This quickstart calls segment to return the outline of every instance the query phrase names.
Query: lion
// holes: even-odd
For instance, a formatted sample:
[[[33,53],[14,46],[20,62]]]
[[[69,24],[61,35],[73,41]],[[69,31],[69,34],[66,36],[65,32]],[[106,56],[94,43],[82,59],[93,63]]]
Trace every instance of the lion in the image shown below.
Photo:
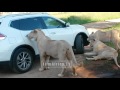
[[[90,39],[90,44],[92,48],[93,46],[93,51],[92,52],[84,53],[85,56],[94,56],[91,58],[86,57],[87,60],[95,60],[104,59],[108,59],[109,60],[114,59],[115,64],[120,68],[120,67],[117,61],[118,54],[117,50],[116,50],[113,48],[108,46],[102,42],[96,39],[92,39],[91,41]]]
[[[50,58],[50,57],[57,58],[62,62],[67,62],[67,60],[71,63],[72,67],[71,65],[73,72],[73,74],[76,75],[75,71],[74,73],[74,67],[75,63],[76,65],[77,63],[75,56],[73,52],[72,47],[67,41],[61,40],[51,40],[49,37],[45,36],[44,32],[38,29],[35,29],[35,30],[31,32],[26,36],[30,39],[34,38],[36,40],[38,47],[40,55],[40,60],[41,68],[38,69],[41,71],[42,71],[46,69],[46,67],[42,65],[44,64],[42,63],[46,63],[44,62],[48,63]],[[59,78],[60,77],[64,76],[63,73],[65,69],[65,67],[62,67],[62,69],[61,73],[58,74]],[[74,65],[72,64],[74,63]]]
[[[120,31],[118,30],[112,30],[104,32],[99,30],[94,33],[93,31],[90,35],[89,34],[88,41],[89,41],[93,39],[96,39],[101,41],[105,43],[108,42],[112,42],[114,45],[116,50],[119,51],[120,49],[119,43],[120,39]]]

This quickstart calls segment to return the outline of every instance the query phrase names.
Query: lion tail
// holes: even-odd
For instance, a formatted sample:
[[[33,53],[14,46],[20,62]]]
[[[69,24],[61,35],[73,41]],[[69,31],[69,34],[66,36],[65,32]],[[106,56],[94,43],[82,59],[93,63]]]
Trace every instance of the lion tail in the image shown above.
[[[69,61],[70,59],[72,66],[73,75],[77,75],[76,70],[76,68],[78,64],[75,57],[74,53],[72,48],[71,47],[67,49],[67,57]]]
[[[74,61],[75,64],[77,64],[77,62],[73,51],[72,48],[68,48],[67,51],[67,55],[68,59]]]
[[[117,59],[118,55],[118,52],[116,50],[114,53],[114,57],[113,58],[116,65],[120,68],[120,64],[119,66]]]

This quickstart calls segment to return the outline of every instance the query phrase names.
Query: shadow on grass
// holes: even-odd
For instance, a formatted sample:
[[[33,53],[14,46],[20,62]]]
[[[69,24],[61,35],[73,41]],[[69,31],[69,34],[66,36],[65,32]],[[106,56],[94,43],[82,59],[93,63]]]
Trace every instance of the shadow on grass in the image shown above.
[[[90,17],[80,16],[71,16],[67,18],[60,18],[66,22],[69,22],[71,24],[84,24],[92,22],[96,22],[96,21],[91,19]]]

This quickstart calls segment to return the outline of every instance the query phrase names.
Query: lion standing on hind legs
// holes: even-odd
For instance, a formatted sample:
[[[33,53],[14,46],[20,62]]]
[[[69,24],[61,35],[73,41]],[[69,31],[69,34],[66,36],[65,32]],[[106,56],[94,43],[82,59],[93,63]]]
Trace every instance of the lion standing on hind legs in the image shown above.
[[[34,38],[36,40],[40,54],[40,60],[41,68],[38,70],[42,71],[48,68],[46,67],[45,66],[44,68],[43,63],[47,62],[46,63],[50,62],[49,61],[51,55],[53,58],[58,58],[59,60],[59,61],[63,62],[67,62],[67,59],[71,64],[72,66],[71,67],[73,71],[74,76],[76,74],[75,69],[73,64],[75,64],[76,66],[77,62],[73,52],[72,47],[71,48],[70,44],[63,40],[50,40],[50,38],[46,36],[45,35],[41,30],[37,29],[35,29],[35,30],[28,34],[27,37],[30,39]],[[63,74],[65,70],[65,67],[62,67],[62,71],[57,75],[60,77],[64,76]]]

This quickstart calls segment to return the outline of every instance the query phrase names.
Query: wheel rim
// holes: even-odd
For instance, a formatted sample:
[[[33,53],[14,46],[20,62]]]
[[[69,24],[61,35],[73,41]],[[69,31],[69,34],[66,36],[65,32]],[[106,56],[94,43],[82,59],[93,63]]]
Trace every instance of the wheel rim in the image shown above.
[[[26,70],[29,69],[30,65],[31,67],[31,62],[32,60],[31,55],[27,52],[21,52],[17,57],[17,64],[18,68],[22,70]]]

